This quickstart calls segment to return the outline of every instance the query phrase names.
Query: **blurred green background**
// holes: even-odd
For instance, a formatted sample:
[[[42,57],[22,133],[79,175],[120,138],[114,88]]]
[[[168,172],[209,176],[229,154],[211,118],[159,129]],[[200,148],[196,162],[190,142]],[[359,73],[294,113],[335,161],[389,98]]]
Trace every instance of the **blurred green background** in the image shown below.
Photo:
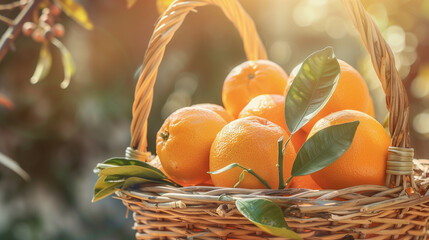
[[[31,181],[26,182],[0,165],[0,239],[12,240],[87,239],[134,239],[132,216],[125,218],[126,209],[120,201],[109,198],[91,205],[92,189],[97,177],[91,170],[97,163],[114,156],[123,156],[130,139],[131,110],[135,84],[134,73],[141,63],[158,14],[155,0],[139,0],[133,8],[127,9],[125,0],[81,0],[95,26],[94,31],[88,31],[63,15],[61,20],[67,30],[63,41],[72,54],[78,69],[66,91],[60,88],[63,73],[59,52],[53,48],[54,60],[52,71],[47,78],[36,85],[31,85],[29,81],[37,62],[41,45],[22,35],[15,43],[15,51],[11,51],[0,64],[0,93],[13,101],[14,109],[0,108],[0,151],[18,162],[31,176]],[[193,104],[207,102],[221,104],[221,91],[224,78],[232,68],[245,60],[242,44],[238,33],[220,10],[213,7],[205,7],[189,15],[168,47],[158,75],[148,133],[149,151],[155,152],[155,135],[165,118],[176,109]],[[337,56],[359,70],[367,82],[374,101],[377,120],[382,121],[387,113],[383,92],[359,36],[339,1],[317,0],[241,0],[242,5],[253,18],[271,60],[281,65],[288,73],[309,54],[326,46],[333,46]],[[380,28],[395,54],[397,66],[409,95],[411,112],[410,125],[412,143],[417,158],[429,158],[429,29],[429,0],[363,1]]]

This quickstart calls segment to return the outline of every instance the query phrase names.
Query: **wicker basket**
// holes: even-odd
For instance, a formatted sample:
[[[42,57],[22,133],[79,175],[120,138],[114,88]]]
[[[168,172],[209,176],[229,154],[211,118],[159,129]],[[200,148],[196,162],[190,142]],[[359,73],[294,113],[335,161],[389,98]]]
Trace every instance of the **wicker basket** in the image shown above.
[[[376,72],[386,94],[386,101],[390,114],[390,131],[392,139],[387,165],[387,186],[362,185],[339,190],[285,189],[281,190],[226,188],[197,186],[181,188],[163,185],[141,187],[133,190],[120,190],[116,192],[117,198],[121,199],[126,207],[134,212],[136,239],[282,239],[270,235],[262,231],[241,215],[235,206],[235,199],[253,197],[270,199],[282,208],[288,225],[304,239],[357,239],[371,237],[371,239],[427,239],[429,223],[429,196],[424,196],[428,183],[426,179],[428,161],[413,159],[413,150],[410,146],[408,123],[409,110],[407,96],[395,66],[393,55],[376,25],[358,0],[342,0],[370,55]],[[243,40],[245,52],[249,60],[266,59],[266,54],[252,20],[236,0],[176,0],[159,19],[149,43],[136,89],[131,130],[132,136],[131,144],[126,153],[127,158],[149,161],[152,155],[146,151],[147,143],[147,121],[153,98],[153,88],[157,74],[166,46],[182,23],[187,14],[196,7],[207,5],[215,5],[221,8],[225,14],[237,28]],[[339,197],[344,201],[336,201]]]

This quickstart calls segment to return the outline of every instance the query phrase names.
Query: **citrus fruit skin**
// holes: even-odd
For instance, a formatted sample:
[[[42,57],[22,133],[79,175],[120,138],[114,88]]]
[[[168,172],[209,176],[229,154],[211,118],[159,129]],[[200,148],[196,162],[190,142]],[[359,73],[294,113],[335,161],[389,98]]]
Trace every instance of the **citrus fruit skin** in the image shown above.
[[[193,185],[202,183],[210,179],[210,175],[207,174],[209,167],[209,159],[210,147],[218,132],[226,125],[226,121],[213,111],[194,107],[185,107],[174,112],[167,118],[158,132],[156,142],[156,150],[163,168],[167,175],[180,184],[185,185]]]
[[[299,153],[298,152],[307,139],[308,134],[302,129],[300,129],[292,136],[291,140],[294,147],[297,153]]]
[[[212,145],[210,153],[210,172],[215,171],[233,163],[237,163],[244,167],[251,169],[268,183],[271,188],[277,188],[278,184],[278,171],[276,166],[278,162],[278,144],[277,142],[280,137],[288,138],[289,136],[283,128],[261,117],[252,116],[235,120],[226,125],[218,134]],[[218,174],[212,174],[211,177],[215,186],[224,187],[233,187],[238,181],[243,169],[237,167]],[[289,144],[286,148],[283,161],[284,163],[283,170],[285,179],[289,178],[292,165],[296,155],[293,145]],[[267,188],[256,177],[246,172],[243,181],[237,186],[243,188]]]
[[[252,99],[242,110],[239,115],[239,118],[242,118],[250,116],[256,116],[264,118],[280,126],[290,135],[290,133],[287,127],[285,119],[285,96],[277,94],[262,94]],[[295,150],[298,151],[307,138],[307,134],[303,130],[299,130],[292,137],[291,141],[294,146]],[[284,139],[285,142],[288,139]]]
[[[288,77],[285,71],[277,64],[268,60],[257,60],[255,61],[247,61],[237,66],[229,73],[224,82],[222,92],[222,98],[223,104],[228,112],[237,119],[240,112],[250,100],[259,95],[264,94],[283,94],[286,86]]]
[[[337,86],[333,94],[322,110],[308,123],[303,128],[308,134],[316,122],[322,118],[334,112],[350,109],[360,111],[368,114],[374,118],[374,111],[373,102],[369,93],[369,91],[365,81],[357,70],[342,60],[338,60],[340,67],[340,71],[341,71]],[[286,95],[294,79],[294,75],[291,75],[288,80],[288,84],[284,94]]]
[[[258,116],[266,119],[280,126],[284,129],[289,133],[286,125],[284,111],[284,105],[285,97],[279,94],[263,94],[258,96],[257,96],[250,101],[241,111],[238,118],[242,118],[250,116]]]
[[[311,176],[312,175],[305,175],[303,176],[299,176],[293,177],[291,181],[288,183],[287,188],[300,188],[316,190],[320,190],[322,189],[314,180]]]
[[[227,112],[225,108],[219,105],[210,103],[203,103],[199,104],[196,104],[192,106],[194,107],[201,108],[210,110],[215,112],[221,116],[226,122],[230,122],[235,119],[234,118],[232,115]]]
[[[352,143],[349,149],[336,161],[325,168],[310,175],[315,181],[315,182],[324,189],[339,189],[353,186],[366,184],[381,185],[385,184],[386,165],[388,150],[391,140],[381,124],[376,121],[373,117],[361,112],[353,110],[344,110],[333,113],[318,121],[311,131],[308,137],[309,138],[317,132],[330,126],[358,120],[360,122],[357,129]]]

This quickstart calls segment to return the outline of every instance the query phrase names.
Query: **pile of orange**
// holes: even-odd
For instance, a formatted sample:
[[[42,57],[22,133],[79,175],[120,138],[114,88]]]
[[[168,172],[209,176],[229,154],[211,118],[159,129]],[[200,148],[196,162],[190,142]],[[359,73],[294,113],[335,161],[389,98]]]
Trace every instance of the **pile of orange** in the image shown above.
[[[268,185],[272,188],[277,188],[279,182],[278,169],[278,141],[282,136],[285,141],[291,134],[286,126],[284,104],[286,94],[293,81],[280,66],[268,60],[256,60],[243,63],[233,69],[225,79],[222,92],[223,107],[215,104],[199,104],[177,110],[168,117],[157,134],[157,153],[164,171],[171,179],[185,186],[211,184],[222,187],[264,188]],[[307,176],[294,177],[287,187],[318,189],[335,189],[364,184],[384,185],[387,151],[391,140],[382,126],[374,118],[373,104],[364,80],[355,69],[343,61],[339,61],[341,72],[338,84],[330,100],[314,119],[293,135],[290,142],[285,148],[283,162],[284,181],[289,178],[295,156],[305,141],[320,130],[332,125],[359,120],[360,122],[351,146],[340,158],[326,168]],[[236,163],[247,169],[251,169],[261,178],[265,180],[266,185],[243,168],[236,167],[217,174],[208,174],[232,164]]]

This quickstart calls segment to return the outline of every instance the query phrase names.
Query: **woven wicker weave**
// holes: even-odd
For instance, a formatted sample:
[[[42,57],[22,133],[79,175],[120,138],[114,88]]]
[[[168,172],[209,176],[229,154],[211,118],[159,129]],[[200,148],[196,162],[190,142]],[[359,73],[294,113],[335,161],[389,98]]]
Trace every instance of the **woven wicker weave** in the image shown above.
[[[386,94],[386,101],[390,114],[390,131],[392,138],[387,165],[386,187],[382,186],[364,185],[338,190],[312,190],[302,189],[264,190],[211,187],[184,187],[158,186],[142,187],[131,191],[121,190],[116,192],[117,196],[134,214],[136,234],[136,239],[282,239],[263,232],[240,214],[233,203],[240,198],[259,197],[272,200],[284,210],[286,220],[289,226],[305,239],[357,239],[371,237],[371,239],[427,239],[429,223],[429,196],[423,196],[429,183],[427,179],[429,160],[413,160],[413,151],[410,147],[408,124],[409,110],[407,96],[396,68],[392,52],[382,37],[378,28],[358,0],[342,0],[371,57],[374,67]],[[245,52],[249,60],[266,59],[266,54],[255,28],[254,23],[236,0],[176,0],[159,19],[149,43],[136,89],[131,130],[132,142],[126,153],[126,157],[146,161],[151,160],[151,154],[146,151],[147,143],[147,121],[153,98],[153,89],[159,65],[163,57],[166,46],[189,12],[195,8],[206,5],[214,5],[219,7],[237,28],[243,41]]]

